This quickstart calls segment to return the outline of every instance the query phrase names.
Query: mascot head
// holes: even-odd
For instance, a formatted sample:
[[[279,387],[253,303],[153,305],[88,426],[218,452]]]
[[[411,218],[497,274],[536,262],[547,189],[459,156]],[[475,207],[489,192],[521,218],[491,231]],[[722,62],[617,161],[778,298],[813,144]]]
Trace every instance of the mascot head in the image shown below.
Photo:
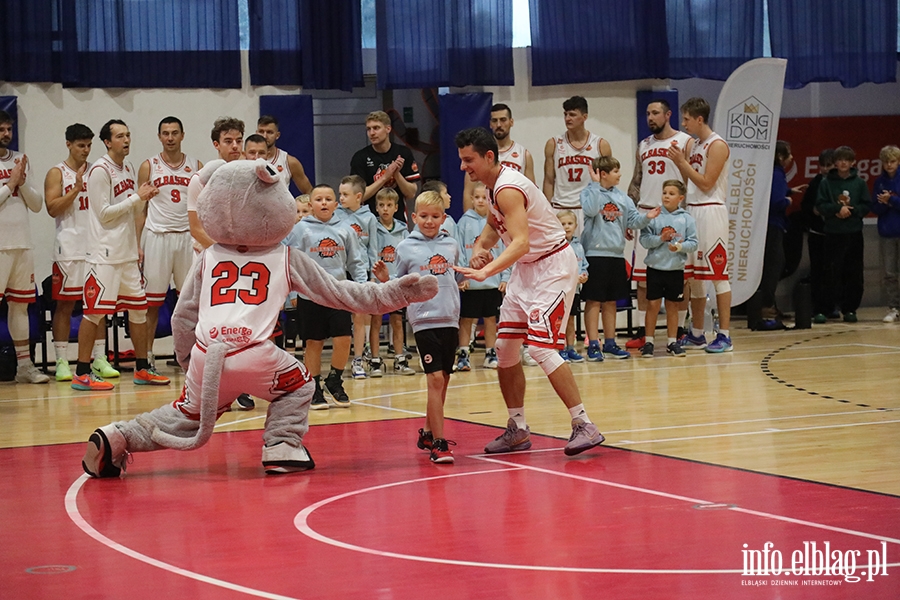
[[[256,247],[268,247],[278,244],[288,235],[296,221],[296,205],[288,188],[275,170],[264,159],[251,160],[238,160],[227,163],[217,160],[205,165],[199,174],[204,187],[198,198],[197,213],[204,228],[211,238],[222,244]]]

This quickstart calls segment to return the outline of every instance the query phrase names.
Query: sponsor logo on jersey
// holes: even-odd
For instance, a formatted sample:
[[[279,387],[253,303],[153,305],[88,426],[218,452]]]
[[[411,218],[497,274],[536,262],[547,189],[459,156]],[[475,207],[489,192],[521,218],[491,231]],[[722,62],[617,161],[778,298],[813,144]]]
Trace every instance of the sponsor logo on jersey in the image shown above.
[[[209,336],[211,339],[215,339],[219,336],[219,332],[217,327],[212,327],[209,332]]]
[[[190,177],[183,177],[172,175],[164,175],[153,180],[153,185],[158,188],[165,186],[178,186],[187,187],[190,182]]]
[[[388,245],[381,249],[380,258],[386,263],[391,263],[395,262],[396,256],[396,249],[393,245]]]
[[[277,170],[279,173],[283,172],[284,168],[283,165],[279,165],[277,166]]]
[[[535,309],[530,312],[529,317],[529,322],[533,323],[537,323],[540,322],[540,311],[537,309]]]
[[[223,342],[237,345],[241,345],[249,343],[253,335],[253,331],[252,328],[241,326],[235,326],[233,327],[225,326],[220,327],[220,334]]]
[[[622,215],[621,211],[618,206],[618,205],[613,202],[608,202],[602,207],[601,214],[604,220],[608,222],[613,222]]]
[[[592,150],[592,146],[590,145],[588,145],[585,149],[585,151],[590,151]]]
[[[184,169],[184,171],[188,173],[192,172],[192,170],[190,166],[185,166]]]
[[[317,253],[322,258],[333,258],[339,251],[343,251],[345,249],[338,242],[330,238],[321,239],[316,246],[310,247],[309,252],[312,253]]]
[[[433,362],[433,358],[431,354],[426,354],[423,358],[423,362],[427,364],[431,364]]]
[[[512,152],[511,157],[514,158],[518,158],[519,154],[516,152]]]
[[[413,172],[418,172],[418,167],[416,162],[413,162],[411,167]]]
[[[565,156],[559,158],[557,168],[562,168],[569,165],[591,165],[593,158],[588,156],[580,155],[573,156]]]
[[[441,275],[447,272],[451,269],[451,266],[444,256],[437,254],[431,257],[426,265],[421,266],[419,270],[428,270],[434,275]]]

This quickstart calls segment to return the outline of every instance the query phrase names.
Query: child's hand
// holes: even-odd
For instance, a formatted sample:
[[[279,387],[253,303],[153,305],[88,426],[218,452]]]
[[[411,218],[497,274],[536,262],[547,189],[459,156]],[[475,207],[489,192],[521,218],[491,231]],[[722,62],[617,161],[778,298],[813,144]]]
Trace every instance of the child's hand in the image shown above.
[[[458,289],[461,291],[465,291],[468,289],[469,285],[469,281],[467,280],[462,280],[464,281],[458,283]]]
[[[625,232],[625,239],[629,241],[635,239],[635,235],[634,231],[630,229],[626,229]]]
[[[680,252],[682,248],[682,246],[681,242],[677,242],[668,244],[669,251],[676,252]]]
[[[891,196],[891,193],[886,190],[878,194],[877,198],[879,202],[884,204],[888,204]]]
[[[660,215],[661,211],[661,207],[658,206],[647,213],[647,217],[651,219],[655,218]]]
[[[586,282],[588,279],[588,274],[586,273],[582,273],[584,274],[580,274],[578,279],[578,283],[582,284]]]
[[[493,260],[493,256],[490,251],[484,249],[474,252],[470,260],[470,266],[474,269],[481,269]]]
[[[501,282],[498,287],[499,292],[504,294],[507,286],[507,282]]]
[[[660,239],[663,241],[671,241],[675,236],[676,235],[674,231],[670,229],[665,229],[660,235]]]
[[[379,281],[383,282],[387,282],[390,276],[388,269],[386,265],[383,260],[379,260],[372,266],[372,273]]]
[[[838,218],[845,219],[851,216],[851,207],[844,205],[837,214]]]
[[[592,168],[590,170],[589,169],[590,173],[591,180],[595,182],[600,183],[600,171]]]

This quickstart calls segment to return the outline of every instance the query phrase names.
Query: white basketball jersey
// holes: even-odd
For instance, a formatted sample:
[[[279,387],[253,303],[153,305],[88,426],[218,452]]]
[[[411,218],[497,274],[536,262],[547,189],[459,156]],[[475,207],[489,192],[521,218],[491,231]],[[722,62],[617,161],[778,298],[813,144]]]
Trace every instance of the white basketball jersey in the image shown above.
[[[201,269],[202,277],[198,323],[195,331],[198,342],[206,346],[216,341],[237,349],[265,341],[271,336],[290,288],[289,261],[289,247],[280,244],[268,249],[245,252],[215,244],[203,252]]]
[[[82,189],[76,198],[63,213],[55,218],[56,228],[56,243],[54,249],[54,260],[84,260],[90,224],[90,218],[87,188],[87,176],[92,165],[87,163],[82,180]],[[64,162],[54,166],[62,173],[62,194],[66,195],[75,185],[77,173]]]
[[[533,262],[566,245],[565,233],[553,209],[537,186],[521,173],[503,166],[492,190],[489,189],[490,211],[493,222],[492,225],[498,233],[504,244],[508,246],[511,242],[511,238],[505,227],[505,217],[500,211],[495,199],[496,195],[505,188],[513,188],[524,194],[529,238],[529,252],[518,260],[524,263]]]
[[[0,235],[0,250],[31,248],[30,229],[28,222],[28,209],[22,196],[21,186],[4,202],[0,206],[0,227],[2,231]],[[22,158],[22,153],[7,150],[5,156],[0,159],[0,186],[4,185],[10,178],[12,170]],[[30,165],[26,170],[26,179],[33,181],[30,171]]]
[[[520,173],[524,173],[526,164],[526,152],[524,146],[518,142],[514,142],[507,150],[499,152],[498,159],[501,165],[514,169]]]
[[[590,173],[592,160],[600,156],[600,147],[601,138],[595,134],[589,133],[587,142],[581,148],[576,148],[569,143],[567,133],[555,139],[555,146],[553,158],[556,169],[556,175],[554,189],[554,196],[551,200],[551,204],[556,208],[580,208],[580,192],[591,182]]]
[[[661,140],[652,135],[641,141],[639,145],[639,153],[642,171],[639,206],[650,209],[661,206],[663,184],[666,180],[675,179],[684,182],[684,178],[679,170],[668,157],[668,148],[675,147],[682,149],[686,148],[691,136],[681,131],[676,131],[674,135]]]
[[[289,154],[277,148],[276,147],[276,152],[272,159],[268,161],[275,169],[282,178],[286,185],[290,186],[291,180],[291,174],[288,162]]]
[[[92,216],[89,220],[90,241],[86,251],[86,260],[91,263],[108,264],[116,264],[138,260],[137,238],[135,231],[133,211],[129,211],[105,223],[101,223],[99,215],[102,207],[95,197],[102,192],[94,192],[90,183],[91,174],[100,169],[106,172],[110,181],[108,192],[108,204],[112,206],[127,200],[135,191],[136,174],[131,164],[125,161],[120,167],[107,154],[96,161],[91,167],[88,177],[89,206]]]
[[[179,165],[169,165],[161,153],[149,159],[150,167],[150,182],[159,189],[160,193],[148,202],[148,211],[145,226],[148,230],[158,233],[179,232],[189,231],[189,225],[187,213],[187,197],[188,186],[192,175],[198,171],[198,161],[185,155]]]
[[[687,205],[692,206],[707,204],[725,204],[727,192],[727,186],[728,168],[723,168],[714,186],[707,192],[703,192],[692,182],[688,181],[687,188]],[[695,141],[692,153],[690,157],[690,164],[698,173],[705,174],[708,165],[709,149],[714,142],[720,141],[728,146],[722,137],[713,132],[708,138],[702,141]]]

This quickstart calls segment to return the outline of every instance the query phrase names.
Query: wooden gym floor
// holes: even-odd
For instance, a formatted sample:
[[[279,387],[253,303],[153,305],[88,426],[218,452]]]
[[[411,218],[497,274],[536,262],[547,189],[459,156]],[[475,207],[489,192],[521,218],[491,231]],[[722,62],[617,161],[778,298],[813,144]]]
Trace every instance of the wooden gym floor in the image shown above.
[[[476,350],[472,372],[453,375],[446,405],[447,437],[457,440],[455,466],[433,466],[414,443],[426,402],[422,375],[344,382],[354,406],[310,413],[311,430],[305,440],[318,466],[310,473],[265,477],[259,462],[265,401],[252,411],[225,413],[209,446],[188,454],[168,451],[133,456],[126,478],[90,481],[79,465],[86,439],[96,427],[143,412],[175,398],[183,380],[176,368],[161,367],[174,380],[170,389],[137,389],[124,377],[112,393],[84,394],[54,382],[47,386],[0,384],[0,468],[4,522],[0,529],[0,598],[417,598],[422,596],[448,598],[899,598],[900,587],[900,325],[880,323],[880,310],[863,310],[858,324],[831,323],[803,331],[748,332],[739,321],[734,329],[735,351],[722,356],[696,352],[681,360],[665,356],[573,365],[589,414],[608,438],[605,446],[568,459],[560,451],[570,431],[568,414],[538,368],[527,368],[526,413],[535,443],[528,453],[484,456],[483,444],[499,434],[507,419],[494,372],[480,368],[482,353]],[[824,573],[815,560],[830,556]]]

